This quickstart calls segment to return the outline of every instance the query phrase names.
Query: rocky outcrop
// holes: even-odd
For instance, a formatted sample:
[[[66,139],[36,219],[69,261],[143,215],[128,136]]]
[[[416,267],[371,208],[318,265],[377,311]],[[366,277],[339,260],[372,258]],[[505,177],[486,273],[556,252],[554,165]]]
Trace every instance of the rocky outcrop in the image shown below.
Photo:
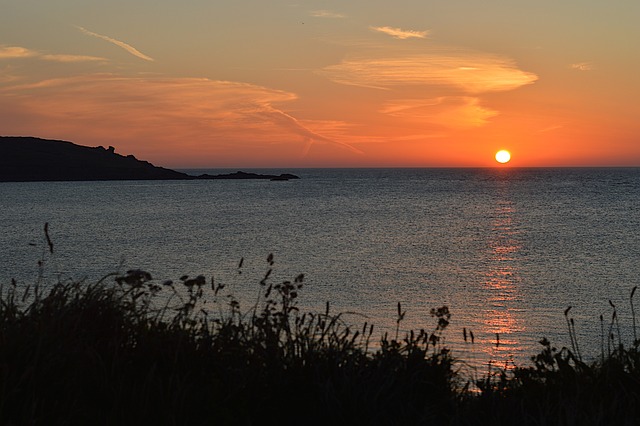
[[[68,141],[50,140],[31,137],[6,137],[0,137],[0,182],[51,181],[85,181],[108,180],[179,180],[202,179],[262,179],[281,180],[298,179],[296,175],[286,174],[277,175],[248,173],[240,171],[231,174],[193,176],[173,170],[155,166],[149,162],[136,159],[133,155],[124,156],[116,153],[114,147],[90,147],[78,145]]]
[[[199,179],[259,179],[282,180],[299,179],[299,177],[295,175],[291,174],[279,174],[281,175],[263,174],[250,173],[239,171],[234,173],[213,175],[203,174],[196,177]]]
[[[115,153],[114,147],[87,147],[64,141],[42,139],[30,137],[0,137],[0,181],[83,181],[106,180],[150,180],[173,179],[190,179],[187,174],[155,166],[148,162],[139,160],[132,155],[125,156]]]

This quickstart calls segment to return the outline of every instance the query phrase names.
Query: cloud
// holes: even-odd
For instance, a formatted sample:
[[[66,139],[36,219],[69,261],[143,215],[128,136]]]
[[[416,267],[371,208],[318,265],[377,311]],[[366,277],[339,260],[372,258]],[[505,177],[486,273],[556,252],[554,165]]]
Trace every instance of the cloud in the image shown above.
[[[446,97],[439,97],[431,99],[414,99],[396,100],[387,102],[380,111],[381,113],[415,122],[426,122],[452,128],[466,128],[482,126],[487,123],[489,118],[496,116],[498,112],[481,106],[478,98],[462,96],[450,96]]]
[[[472,94],[511,90],[535,82],[538,77],[534,74],[520,70],[512,60],[501,56],[483,53],[451,50],[436,49],[429,53],[408,53],[392,57],[355,57],[344,60],[339,64],[326,67],[318,72],[333,81],[342,84],[385,89],[402,86],[448,86]]]
[[[137,144],[146,144],[150,153],[168,146],[175,151],[193,156],[193,150],[189,153],[179,146],[184,143],[193,143],[204,157],[217,150],[233,149],[237,152],[248,152],[242,146],[262,147],[266,145],[287,143],[300,154],[304,144],[320,143],[338,146],[353,152],[360,152],[347,144],[318,133],[301,121],[275,106],[298,99],[295,94],[244,83],[195,78],[126,77],[109,74],[93,74],[84,76],[46,80],[33,83],[0,87],[0,110],[11,107],[13,118],[0,119],[0,127],[13,134],[24,133],[50,135],[82,134],[88,140],[119,140]]]
[[[59,62],[67,63],[68,62],[91,62],[106,61],[106,59],[101,57],[90,56],[80,55],[74,55],[52,54],[44,54],[39,56],[44,60]]]
[[[341,19],[346,17],[346,15],[326,10],[316,10],[310,12],[310,16],[314,17],[323,18]]]
[[[124,42],[114,39],[110,37],[98,34],[90,31],[82,27],[78,26],[77,28],[82,32],[87,35],[102,39],[118,46],[125,50],[131,54],[141,59],[148,61],[154,61],[154,59],[142,53],[132,46]]]
[[[9,47],[5,46],[0,46],[0,59],[11,59],[34,58],[50,61],[61,62],[76,62],[99,61],[106,61],[106,59],[99,57],[79,55],[51,54],[45,54],[32,50],[26,48],[13,46]]]
[[[576,70],[583,71],[590,71],[594,69],[593,63],[589,62],[581,62],[579,63],[575,63],[570,65],[571,68]]]
[[[39,53],[22,47],[12,46],[0,46],[0,59],[8,59],[25,58],[37,56],[39,55]]]
[[[395,28],[387,26],[381,27],[370,27],[370,30],[383,33],[398,39],[420,38],[424,39],[429,35],[429,31],[403,30],[399,28]]]

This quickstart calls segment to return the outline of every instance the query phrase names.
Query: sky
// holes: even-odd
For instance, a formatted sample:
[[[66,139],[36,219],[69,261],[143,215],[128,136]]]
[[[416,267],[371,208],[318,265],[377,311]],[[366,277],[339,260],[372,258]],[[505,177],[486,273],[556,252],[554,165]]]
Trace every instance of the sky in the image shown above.
[[[0,135],[69,140],[85,146],[114,146],[118,152],[172,168],[290,167],[493,167],[495,151],[506,148],[513,156],[508,166],[640,166],[640,24],[640,0],[509,0],[326,0],[322,1],[208,0],[0,0]]]

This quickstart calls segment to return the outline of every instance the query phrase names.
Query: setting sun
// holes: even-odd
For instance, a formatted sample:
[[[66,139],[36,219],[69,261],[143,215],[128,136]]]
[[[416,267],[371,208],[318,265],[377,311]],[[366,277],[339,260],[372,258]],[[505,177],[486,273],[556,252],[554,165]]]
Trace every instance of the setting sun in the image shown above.
[[[511,158],[511,155],[509,151],[505,150],[499,150],[495,155],[495,157],[496,161],[503,164],[509,162]]]

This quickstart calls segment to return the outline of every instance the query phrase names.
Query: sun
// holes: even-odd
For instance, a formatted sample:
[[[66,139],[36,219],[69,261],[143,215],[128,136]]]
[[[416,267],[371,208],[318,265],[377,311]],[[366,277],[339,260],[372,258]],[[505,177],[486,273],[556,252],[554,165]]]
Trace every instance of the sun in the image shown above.
[[[511,155],[509,151],[505,150],[501,150],[497,152],[496,151],[495,157],[496,161],[500,163],[504,164],[510,161],[511,157]]]

